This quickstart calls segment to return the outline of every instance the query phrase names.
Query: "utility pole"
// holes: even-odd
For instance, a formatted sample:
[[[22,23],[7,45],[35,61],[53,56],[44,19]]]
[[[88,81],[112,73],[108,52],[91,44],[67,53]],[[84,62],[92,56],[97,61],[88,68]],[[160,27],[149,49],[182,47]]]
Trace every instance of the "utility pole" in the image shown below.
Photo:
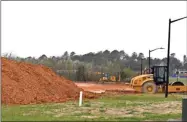
[[[171,19],[169,19],[169,25],[168,38],[168,47],[167,60],[167,78],[165,90],[165,96],[167,99],[168,95],[168,91],[169,77],[169,64],[170,50],[170,31],[171,23]]]
[[[180,20],[187,18],[187,16],[182,18],[181,18],[171,21],[171,19],[169,19],[169,24],[168,37],[168,47],[167,60],[167,79],[165,89],[165,98],[169,97],[168,96],[168,91],[169,77],[169,63],[170,59],[169,61],[170,55],[170,33],[171,27],[171,23],[173,23]]]

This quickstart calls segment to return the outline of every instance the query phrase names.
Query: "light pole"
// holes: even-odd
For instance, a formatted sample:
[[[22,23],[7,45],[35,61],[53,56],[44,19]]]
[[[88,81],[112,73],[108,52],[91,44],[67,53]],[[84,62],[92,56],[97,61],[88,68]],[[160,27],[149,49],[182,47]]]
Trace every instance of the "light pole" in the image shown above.
[[[165,49],[161,47],[160,48],[156,48],[152,50],[149,50],[149,75],[150,73],[150,68],[151,62],[150,64],[151,60],[150,57],[150,53],[159,49]]]
[[[171,27],[171,23],[173,23],[180,20],[187,18],[187,16],[185,17],[184,17],[171,21],[171,19],[169,19],[169,24],[168,37],[168,50],[167,54],[168,52],[167,57],[167,78],[165,90],[165,98],[169,97],[168,96],[168,91],[169,77],[169,65],[170,51],[170,33]]]

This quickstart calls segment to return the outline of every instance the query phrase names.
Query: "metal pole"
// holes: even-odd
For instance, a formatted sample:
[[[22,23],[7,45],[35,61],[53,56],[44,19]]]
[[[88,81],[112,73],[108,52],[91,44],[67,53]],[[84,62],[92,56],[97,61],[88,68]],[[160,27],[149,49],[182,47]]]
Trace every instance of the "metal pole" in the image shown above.
[[[151,51],[149,49],[149,75],[150,73],[150,53]]]
[[[165,98],[169,97],[168,96],[168,91],[169,77],[169,65],[170,51],[170,35],[171,23],[171,19],[169,19],[169,25],[168,38],[168,48],[167,61],[167,79],[165,89]]]

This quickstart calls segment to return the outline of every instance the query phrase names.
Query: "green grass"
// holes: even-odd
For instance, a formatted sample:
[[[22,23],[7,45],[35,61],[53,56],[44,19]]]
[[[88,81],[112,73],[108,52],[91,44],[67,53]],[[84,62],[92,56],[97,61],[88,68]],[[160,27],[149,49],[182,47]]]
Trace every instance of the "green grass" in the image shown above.
[[[98,99],[92,100],[84,100],[82,108],[78,106],[78,101],[74,102],[58,103],[43,104],[33,105],[18,105],[10,106],[2,105],[2,121],[27,121],[31,120],[44,121],[56,121],[61,120],[65,121],[72,120],[76,121],[78,120],[83,121],[87,120],[96,121],[127,121],[156,120],[160,120],[177,119],[181,118],[181,98],[177,97],[169,96],[169,98],[164,98],[164,94],[159,94],[151,95],[144,94],[140,95],[129,95],[105,96]]]
[[[187,84],[187,78],[178,78],[178,81],[180,81],[184,83],[186,86]],[[169,80],[171,82],[177,81],[177,78],[174,78],[170,77]]]

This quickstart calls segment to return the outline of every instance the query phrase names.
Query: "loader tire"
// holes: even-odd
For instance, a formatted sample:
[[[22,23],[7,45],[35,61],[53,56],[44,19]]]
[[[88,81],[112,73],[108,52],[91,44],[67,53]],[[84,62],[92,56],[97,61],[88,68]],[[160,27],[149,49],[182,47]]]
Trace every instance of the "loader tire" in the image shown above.
[[[153,94],[157,92],[157,87],[155,83],[153,82],[147,82],[143,84],[142,88],[142,92],[145,93]]]

